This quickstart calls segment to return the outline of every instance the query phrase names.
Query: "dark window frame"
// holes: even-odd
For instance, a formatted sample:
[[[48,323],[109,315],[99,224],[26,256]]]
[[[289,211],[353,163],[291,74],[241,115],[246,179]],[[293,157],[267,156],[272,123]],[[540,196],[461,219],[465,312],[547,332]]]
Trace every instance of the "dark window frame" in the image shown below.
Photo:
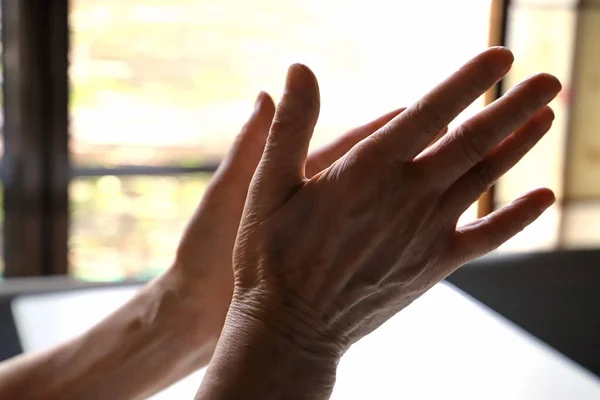
[[[3,54],[4,132],[3,182],[5,215],[4,236],[5,277],[63,274],[67,272],[66,253],[68,206],[68,181],[69,171],[67,102],[68,98],[67,70],[68,30],[67,20],[68,0],[45,2],[25,0],[23,1],[2,1],[3,28],[2,32],[4,48]]]
[[[34,0],[2,1],[2,16],[3,20],[2,39],[4,46],[3,58],[4,128],[4,156],[2,162],[5,219],[4,232],[5,277],[64,275],[69,273],[68,255],[69,223],[69,184],[73,178],[111,175],[116,176],[150,176],[181,175],[216,171],[217,164],[200,164],[192,167],[127,165],[111,168],[71,166],[69,150],[68,109],[69,81],[69,0],[42,1]]]

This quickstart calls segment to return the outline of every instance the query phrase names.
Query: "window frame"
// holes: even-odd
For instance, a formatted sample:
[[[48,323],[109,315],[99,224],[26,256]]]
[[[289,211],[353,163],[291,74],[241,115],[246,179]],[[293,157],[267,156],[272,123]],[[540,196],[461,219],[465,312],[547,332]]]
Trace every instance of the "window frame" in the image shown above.
[[[5,215],[4,224],[5,277],[63,274],[67,272],[66,258],[69,165],[68,158],[68,117],[67,113],[68,93],[68,27],[67,23],[68,1],[39,2],[34,0],[2,1],[2,15],[3,21],[2,38],[4,46],[3,53],[4,132],[3,183]]]
[[[73,178],[111,175],[116,176],[158,176],[191,174],[216,171],[218,164],[199,164],[193,167],[128,165],[108,168],[72,166],[69,151],[69,10],[70,2],[66,0],[42,2],[36,0],[2,1],[3,76],[4,110],[4,156],[2,162],[2,172],[4,203],[4,245],[5,267],[4,276],[8,278],[30,276],[67,275],[69,271],[68,249],[69,231],[69,184]]]
[[[117,166],[108,168],[71,165],[69,149],[69,63],[70,27],[69,22],[70,0],[60,0],[41,2],[34,0],[2,1],[3,30],[3,80],[5,124],[3,133],[5,143],[2,170],[5,215],[4,232],[5,277],[64,275],[69,274],[69,182],[78,177],[119,176],[169,176],[216,171],[218,164],[203,164],[187,167],[169,165],[153,166],[135,165]],[[510,1],[491,0],[490,45],[503,45],[506,23],[506,10]],[[479,202],[478,215],[482,217],[493,210],[493,189]],[[500,85],[486,93],[486,103],[493,101],[502,91]]]

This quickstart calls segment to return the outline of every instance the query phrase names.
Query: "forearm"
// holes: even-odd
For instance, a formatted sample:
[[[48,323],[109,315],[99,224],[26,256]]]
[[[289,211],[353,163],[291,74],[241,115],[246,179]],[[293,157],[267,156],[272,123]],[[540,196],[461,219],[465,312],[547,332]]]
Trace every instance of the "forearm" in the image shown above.
[[[228,400],[241,399],[252,400],[256,399],[265,400],[324,400],[330,397],[334,385],[338,358],[304,348],[288,338],[282,336],[279,330],[266,325],[261,321],[230,309],[223,331],[213,358],[195,400]]]
[[[39,399],[127,399],[142,398],[167,386],[206,364],[210,360],[219,335],[219,330],[210,319],[210,313],[204,312],[196,298],[194,302],[187,295],[176,274],[169,273],[145,287],[136,297],[85,334],[59,346],[40,353],[23,355],[0,365],[0,398]]]

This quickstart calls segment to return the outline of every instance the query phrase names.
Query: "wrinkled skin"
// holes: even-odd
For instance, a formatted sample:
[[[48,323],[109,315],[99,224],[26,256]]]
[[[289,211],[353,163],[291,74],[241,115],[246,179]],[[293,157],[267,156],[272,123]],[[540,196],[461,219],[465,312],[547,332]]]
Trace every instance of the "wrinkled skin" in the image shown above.
[[[288,72],[284,95],[276,110],[262,157],[251,182],[233,253],[234,291],[221,336],[196,398],[216,400],[243,399],[325,400],[332,394],[338,361],[347,349],[466,262],[491,252],[536,219],[555,201],[549,189],[536,189],[488,216],[457,228],[458,217],[484,192],[523,157],[548,131],[555,115],[547,105],[562,89],[557,79],[544,73],[531,77],[449,133],[445,128],[457,115],[504,76],[512,66],[513,56],[506,48],[491,48],[479,55],[413,105],[347,151],[341,158],[316,173],[307,162],[308,147],[320,109],[318,84],[312,72],[302,64],[293,65]]]
[[[319,113],[319,93],[316,78],[306,66],[294,64],[289,71],[284,95],[277,109],[263,157],[252,182],[234,252],[235,291],[232,309],[235,313],[255,318],[306,350],[339,358],[351,344],[367,334],[466,262],[490,252],[536,219],[555,199],[548,189],[536,189],[489,216],[457,229],[457,219],[483,192],[518,161],[549,129],[554,115],[547,105],[560,91],[560,83],[551,75],[539,74],[523,82],[497,101],[427,148],[428,143],[465,108],[504,76],[512,64],[512,54],[506,49],[492,48],[478,56],[415,104],[321,172],[311,177],[305,174],[307,148]]]
[[[211,359],[220,335],[233,292],[232,252],[250,182],[262,155],[276,106],[268,95],[260,94],[254,112],[216,173],[182,239],[173,265],[166,273],[146,285],[131,299],[89,330],[58,345],[40,352],[27,353],[0,363],[0,399],[58,399],[62,400],[127,399],[145,399],[178,381],[207,364]],[[311,156],[307,165],[316,172],[328,166],[356,143],[382,126],[398,114],[398,110],[353,130]]]
[[[264,148],[275,111],[275,105],[268,94],[260,93],[256,101],[254,112],[240,132],[230,150],[213,177],[199,206],[191,220],[181,240],[172,271],[182,278],[177,280],[186,286],[183,290],[184,296],[190,298],[201,309],[199,322],[203,330],[209,329],[214,332],[215,342],[219,335],[230,303],[233,290],[233,278],[232,253],[250,182],[263,153]],[[399,109],[383,115],[342,135],[331,144],[314,152],[307,160],[307,170],[314,174],[329,166],[357,143],[383,126],[404,109]]]

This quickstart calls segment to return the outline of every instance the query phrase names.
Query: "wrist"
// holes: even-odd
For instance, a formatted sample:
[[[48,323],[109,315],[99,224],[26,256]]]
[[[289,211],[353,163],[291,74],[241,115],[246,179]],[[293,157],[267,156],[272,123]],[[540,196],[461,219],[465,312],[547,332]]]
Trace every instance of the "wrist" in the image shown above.
[[[84,334],[49,350],[34,354],[28,354],[9,361],[0,372],[5,378],[10,370],[13,376],[0,383],[0,398],[97,399],[103,398],[118,399],[144,398],[173,383],[207,364],[213,353],[221,328],[218,324],[204,324],[203,316],[210,307],[209,302],[201,301],[184,283],[183,276],[170,269],[166,274],[148,284],[126,304]],[[32,380],[44,383],[39,385],[26,384]]]
[[[97,347],[103,350],[95,356],[90,357],[84,370],[96,371],[89,378],[101,378],[97,385],[107,381],[120,382],[111,394],[108,388],[106,398],[144,398],[166,387],[208,364],[216,346],[222,325],[212,321],[211,307],[210,302],[203,298],[202,292],[194,291],[187,283],[184,275],[171,267],[165,274],[146,285],[132,300],[81,338],[82,347]],[[94,384],[90,382],[86,391],[93,392]],[[106,370],[103,374],[96,372]]]
[[[157,329],[176,331],[182,338],[192,346],[200,344],[212,343],[214,349],[220,336],[231,299],[231,289],[223,288],[208,275],[201,280],[196,277],[190,277],[186,269],[175,264],[165,274],[147,286],[149,291],[155,291],[153,296],[156,300],[157,319],[163,322],[156,324]]]
[[[208,336],[218,341],[232,297],[233,287],[233,272],[228,270],[226,266],[220,265],[217,269],[210,263],[204,267],[201,265],[188,263],[184,257],[176,260],[173,266],[159,279],[165,282],[160,284],[176,292],[180,302],[178,309],[185,308],[185,312],[180,313],[183,319],[191,320],[199,323],[192,330],[203,336]]]
[[[264,315],[251,304],[234,300],[231,305],[218,345],[199,392],[197,399],[215,399],[224,400],[241,398],[273,400],[278,399],[328,399],[334,386],[339,355],[321,342],[311,343],[305,335],[284,321],[276,314]]]

